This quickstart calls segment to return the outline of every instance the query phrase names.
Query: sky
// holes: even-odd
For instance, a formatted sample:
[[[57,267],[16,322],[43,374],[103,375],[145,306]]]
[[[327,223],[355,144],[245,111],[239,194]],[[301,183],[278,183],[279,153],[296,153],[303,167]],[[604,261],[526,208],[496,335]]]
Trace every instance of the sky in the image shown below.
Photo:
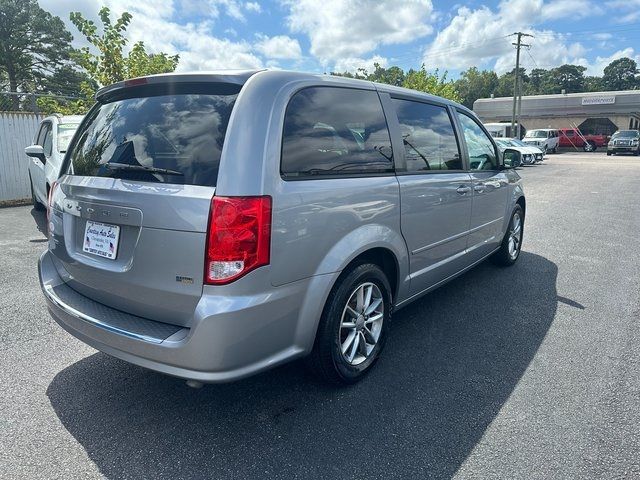
[[[521,0],[449,2],[436,0],[128,0],[40,0],[41,7],[62,18],[73,35],[75,46],[85,45],[82,37],[69,20],[69,12],[76,11],[97,22],[97,13],[104,4],[117,14],[128,10],[134,17],[126,33],[130,43],[143,41],[148,52],[180,53],[179,71],[195,71],[236,68],[276,68],[315,72],[354,71],[358,68],[372,69],[375,62],[385,66],[398,65],[404,69],[418,68],[424,63],[427,70],[448,71],[450,79],[471,66],[503,73],[514,68],[515,56],[512,33],[520,30],[534,36],[525,38],[530,47],[523,49],[521,63],[524,68],[549,68],[567,63],[579,64],[587,68],[587,75],[601,75],[604,67],[617,58],[630,56],[640,63],[640,0]]]

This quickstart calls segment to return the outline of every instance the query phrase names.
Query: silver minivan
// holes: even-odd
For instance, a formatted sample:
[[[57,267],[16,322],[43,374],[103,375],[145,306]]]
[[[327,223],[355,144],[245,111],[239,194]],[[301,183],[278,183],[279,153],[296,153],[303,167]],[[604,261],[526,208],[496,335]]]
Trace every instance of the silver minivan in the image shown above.
[[[499,265],[513,265],[520,254],[526,205],[519,174],[503,165],[494,141],[471,111],[448,100],[402,88],[331,76],[279,71],[225,71],[216,73],[159,75],[125,81],[101,89],[69,146],[58,182],[52,188],[48,207],[49,247],[39,261],[40,282],[52,317],[72,335],[103,352],[147,368],[189,380],[191,385],[240,379],[302,356],[320,377],[339,384],[358,381],[380,357],[392,313],[490,257]]]

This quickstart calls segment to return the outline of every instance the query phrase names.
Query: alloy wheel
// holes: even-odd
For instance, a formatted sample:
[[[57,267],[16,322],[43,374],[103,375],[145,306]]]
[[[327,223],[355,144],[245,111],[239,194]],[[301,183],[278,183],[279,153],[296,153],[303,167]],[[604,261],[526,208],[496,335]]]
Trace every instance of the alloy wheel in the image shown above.
[[[512,218],[511,227],[509,233],[508,248],[508,252],[511,259],[515,260],[519,254],[520,247],[522,238],[522,220],[519,212],[515,212]]]
[[[356,287],[350,296],[346,304],[341,317],[339,337],[341,353],[346,362],[352,365],[359,365],[370,357],[379,339],[384,319],[385,307],[383,296],[378,286],[371,282],[365,282]]]

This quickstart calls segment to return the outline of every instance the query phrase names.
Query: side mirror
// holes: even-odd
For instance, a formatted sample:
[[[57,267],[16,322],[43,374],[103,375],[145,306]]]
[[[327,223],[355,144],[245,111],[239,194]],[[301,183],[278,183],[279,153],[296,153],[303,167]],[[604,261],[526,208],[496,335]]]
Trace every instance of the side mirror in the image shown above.
[[[515,150],[508,149],[503,152],[503,166],[506,168],[515,168],[520,166],[520,153]]]
[[[44,165],[46,162],[46,158],[44,152],[43,147],[39,145],[32,145],[30,146],[25,148],[24,150],[26,155],[30,157],[39,159]]]

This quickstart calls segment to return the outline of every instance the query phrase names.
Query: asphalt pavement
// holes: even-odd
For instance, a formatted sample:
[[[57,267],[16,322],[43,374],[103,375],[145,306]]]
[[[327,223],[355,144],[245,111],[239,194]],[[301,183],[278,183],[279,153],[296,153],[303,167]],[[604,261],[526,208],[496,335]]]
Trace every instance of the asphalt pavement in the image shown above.
[[[549,155],[543,165],[520,168],[528,198],[523,254],[515,267],[502,269],[486,263],[395,314],[383,357],[366,380],[349,388],[334,388],[317,382],[297,362],[237,383],[190,389],[182,381],[138,368],[96,351],[68,335],[49,318],[37,281],[36,259],[45,248],[44,216],[30,207],[0,208],[0,478],[137,478],[479,478],[640,478],[640,158],[607,156],[599,153]]]

